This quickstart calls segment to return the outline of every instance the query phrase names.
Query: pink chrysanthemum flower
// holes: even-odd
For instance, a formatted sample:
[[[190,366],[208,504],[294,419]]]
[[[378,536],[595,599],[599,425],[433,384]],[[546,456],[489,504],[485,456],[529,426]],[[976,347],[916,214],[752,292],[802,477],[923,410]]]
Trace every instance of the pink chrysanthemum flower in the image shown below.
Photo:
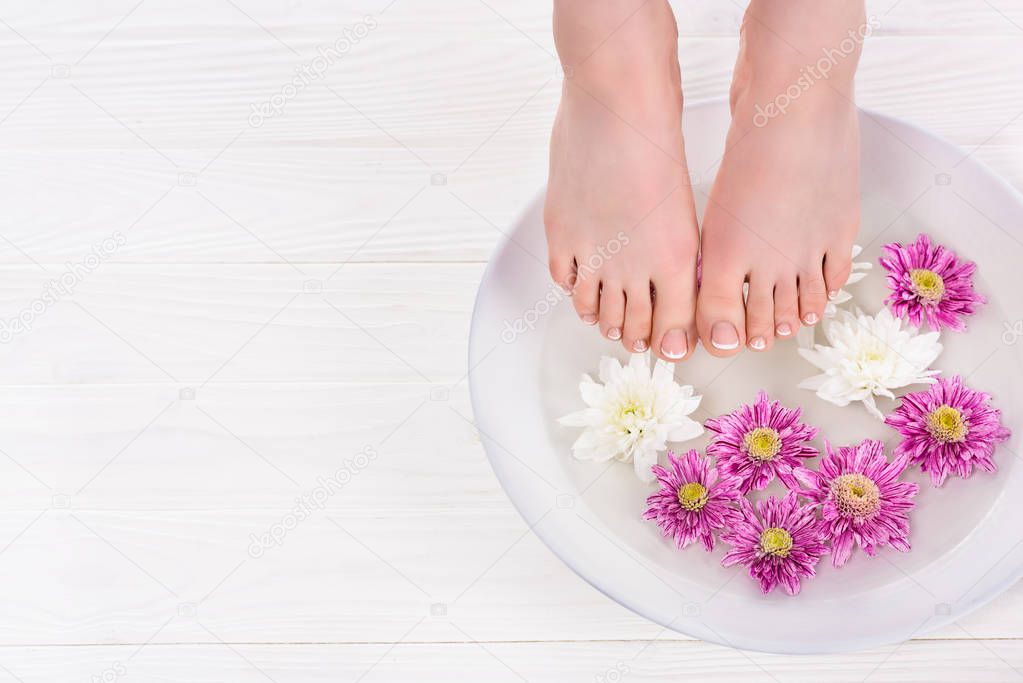
[[[972,278],[977,266],[972,262],[959,260],[954,252],[939,245],[933,245],[925,234],[920,234],[914,243],[904,246],[898,242],[883,246],[884,255],[879,262],[888,272],[887,280],[891,293],[886,302],[896,316],[906,316],[912,325],[919,327],[925,319],[932,331],[945,327],[961,332],[966,327],[963,317],[974,313],[979,305],[987,300],[973,290]]]
[[[707,448],[707,454],[717,457],[717,467],[723,474],[740,478],[742,492],[763,489],[777,476],[788,488],[797,488],[797,483],[790,472],[801,465],[800,459],[818,455],[817,449],[807,443],[817,435],[817,429],[800,422],[800,409],[786,409],[776,401],[769,403],[767,394],[761,391],[752,405],[746,404],[730,414],[707,420],[704,426],[714,434]]]
[[[673,537],[677,548],[682,549],[699,539],[709,552],[715,547],[714,531],[722,528],[740,516],[734,505],[740,497],[738,478],[730,477],[719,477],[719,473],[694,449],[679,457],[668,451],[668,469],[655,464],[652,469],[661,486],[660,490],[647,498],[648,508],[644,514],[644,518],[655,521],[665,537]]]
[[[757,503],[758,515],[745,497],[740,500],[741,518],[721,534],[721,540],[734,547],[722,558],[722,566],[728,567],[738,564],[749,567],[749,575],[760,583],[762,591],[766,594],[779,584],[788,595],[799,594],[802,579],[815,577],[815,566],[827,549],[814,505],[800,505],[795,492],[789,492],[782,500],[772,497]]]
[[[867,439],[855,447],[840,447],[837,452],[825,443],[826,456],[820,462],[819,471],[799,470],[795,475],[809,487],[801,494],[821,505],[823,534],[831,541],[832,566],[840,567],[848,561],[855,546],[859,545],[869,556],[875,556],[879,547],[890,546],[902,552],[909,552],[907,511],[915,506],[913,499],[919,488],[917,484],[897,480],[909,464],[908,457],[902,456],[889,463],[884,452],[884,446],[880,441]]]
[[[959,376],[949,379],[941,378],[927,390],[908,394],[902,398],[899,407],[886,417],[886,423],[896,429],[904,438],[894,451],[898,455],[906,455],[924,471],[929,473],[933,486],[941,486],[950,473],[964,478],[971,476],[974,465],[987,472],[995,472],[996,466],[992,459],[995,445],[1009,438],[1011,432],[1001,424],[999,410],[988,405],[990,394],[974,391],[965,386]]]

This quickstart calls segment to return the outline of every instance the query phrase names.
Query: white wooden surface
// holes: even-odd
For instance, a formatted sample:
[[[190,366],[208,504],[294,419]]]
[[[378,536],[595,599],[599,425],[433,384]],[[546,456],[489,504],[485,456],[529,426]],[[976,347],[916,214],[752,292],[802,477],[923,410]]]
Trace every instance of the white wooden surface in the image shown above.
[[[119,231],[126,242],[0,348],[0,681],[281,681],[661,681],[691,679],[723,681],[1008,681],[1023,678],[1023,588],[1017,587],[953,627],[896,647],[850,655],[797,658],[741,653],[668,634],[583,584],[533,537],[505,499],[483,456],[468,407],[464,364],[470,307],[488,252],[544,179],[548,130],[559,87],[546,0],[347,0],[140,0],[6,2],[0,2],[0,207],[0,320],[16,318],[93,245]],[[915,121],[963,146],[1023,188],[1023,0],[884,0],[868,4],[882,26],[866,47],[860,78],[861,104]],[[723,96],[727,89],[742,6],[722,0],[678,1],[681,52],[689,101]],[[376,27],[263,126],[249,125],[250,105],[269,99],[326,45],[370,15]],[[256,558],[251,540],[282,522],[299,497],[366,449],[377,455],[319,508]]]

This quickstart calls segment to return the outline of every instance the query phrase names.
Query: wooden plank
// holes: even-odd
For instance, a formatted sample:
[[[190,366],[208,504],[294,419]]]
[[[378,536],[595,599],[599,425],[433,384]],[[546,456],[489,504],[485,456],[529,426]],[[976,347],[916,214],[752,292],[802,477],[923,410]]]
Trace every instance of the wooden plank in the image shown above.
[[[34,266],[0,269],[0,341],[0,384],[51,384],[169,382],[178,386],[195,386],[210,381],[252,382],[407,381],[449,383],[465,376],[468,320],[482,268],[479,264],[422,265],[408,264],[349,264],[341,269],[323,265],[165,266],[132,266],[103,262],[91,270],[57,267],[47,273]],[[55,303],[48,304],[48,281],[61,280],[67,272],[70,295],[54,294]]]
[[[358,479],[339,496],[329,495],[330,509],[359,517],[499,513],[508,520],[511,510],[485,459],[473,424],[465,382],[453,388],[422,383],[291,384],[283,383],[214,383],[192,390],[170,385],[7,387],[0,391],[0,405],[6,418],[0,442],[0,509],[25,511],[52,507],[58,497],[77,509],[95,511],[258,511],[291,509],[295,496],[316,489],[352,460],[368,453],[374,466],[358,465]]]
[[[466,641],[441,644],[402,643],[394,646],[383,644],[335,645],[323,644],[257,645],[215,641],[216,632],[207,635],[210,643],[136,646],[5,647],[2,664],[11,681],[61,683],[95,676],[97,680],[125,680],[253,683],[303,681],[314,683],[363,680],[372,683],[397,681],[448,682],[455,676],[487,682],[576,683],[637,680],[667,683],[680,680],[824,683],[865,680],[871,683],[916,683],[923,677],[937,683],[990,683],[1016,680],[1023,658],[1020,642],[994,641],[958,642],[919,642],[851,655],[783,657],[741,652],[702,643],[656,642],[532,643],[473,643],[471,633],[452,624],[452,639]]]

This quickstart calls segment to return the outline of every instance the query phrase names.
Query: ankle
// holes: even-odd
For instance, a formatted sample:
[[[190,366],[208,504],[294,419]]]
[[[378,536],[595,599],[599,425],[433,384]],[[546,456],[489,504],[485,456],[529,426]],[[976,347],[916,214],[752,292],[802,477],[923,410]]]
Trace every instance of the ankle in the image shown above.
[[[666,0],[647,1],[637,9],[635,3],[614,1],[593,3],[588,0],[555,0],[554,27],[555,41],[565,74],[564,90],[567,96],[573,85],[603,102],[619,104],[626,107],[668,104],[673,101],[680,103],[681,90],[677,50],[677,29],[672,11]]]
[[[748,9],[741,29],[741,45],[731,92],[733,108],[767,107],[772,103],[784,104],[798,99],[821,103],[829,99],[853,99],[855,74],[864,41],[877,26],[876,18],[866,19],[862,0],[835,0],[826,4],[815,0],[792,0],[783,4],[766,0],[753,0]]]

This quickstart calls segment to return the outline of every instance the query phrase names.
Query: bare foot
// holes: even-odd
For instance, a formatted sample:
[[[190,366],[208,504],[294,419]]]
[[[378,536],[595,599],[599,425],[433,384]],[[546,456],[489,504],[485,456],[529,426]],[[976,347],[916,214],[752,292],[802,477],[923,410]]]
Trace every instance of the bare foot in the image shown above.
[[[753,0],[743,24],[742,45],[732,88],[732,121],[725,152],[704,217],[702,240],[702,279],[696,320],[703,343],[713,355],[730,356],[744,345],[755,351],[770,349],[776,337],[793,337],[800,324],[812,325],[821,319],[827,300],[844,285],[851,268],[851,251],[859,226],[859,130],[852,86],[864,23],[862,3],[845,0],[823,3],[812,0],[794,0],[784,3]],[[827,78],[814,66],[826,57]],[[745,302],[743,283],[749,283]],[[851,40],[849,30],[860,39]]]
[[[622,342],[627,350],[640,353],[651,347],[664,360],[677,361],[689,355],[695,347],[695,266],[700,240],[684,156],[681,125],[682,99],[677,52],[677,32],[670,6],[662,0],[647,1],[637,10],[634,2],[555,1],[555,37],[566,74],[562,98],[552,133],[545,217],[551,275],[571,292],[576,311],[584,323],[598,325],[605,338]]]

